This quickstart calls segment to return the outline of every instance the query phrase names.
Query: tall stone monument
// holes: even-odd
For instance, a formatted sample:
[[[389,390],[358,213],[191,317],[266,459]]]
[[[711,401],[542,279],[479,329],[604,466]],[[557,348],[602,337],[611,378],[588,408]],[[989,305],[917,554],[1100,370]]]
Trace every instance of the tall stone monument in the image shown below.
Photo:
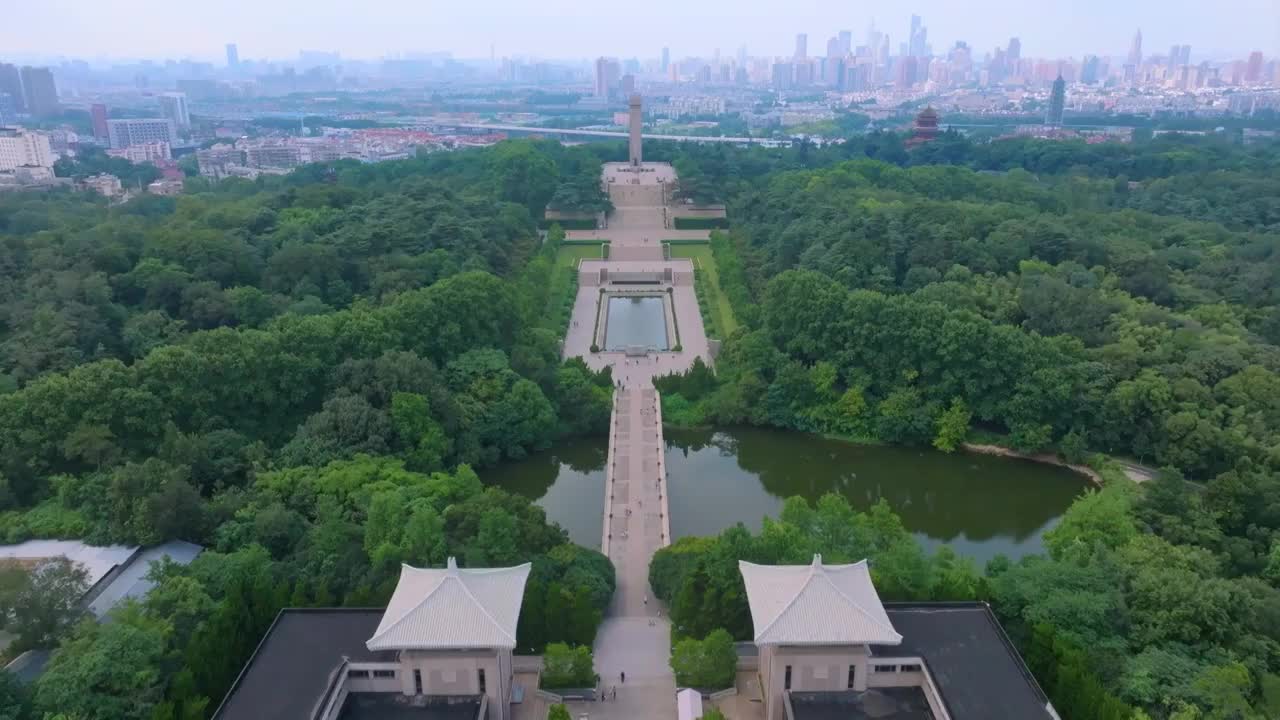
[[[642,123],[641,96],[637,94],[632,94],[629,99],[629,161],[632,166],[638,168],[642,162],[641,137]]]

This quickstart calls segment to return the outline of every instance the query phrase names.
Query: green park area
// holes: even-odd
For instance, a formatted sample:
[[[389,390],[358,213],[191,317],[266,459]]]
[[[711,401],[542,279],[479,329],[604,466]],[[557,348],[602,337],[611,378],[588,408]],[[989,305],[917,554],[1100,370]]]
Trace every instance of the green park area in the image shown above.
[[[602,255],[601,245],[608,245],[608,240],[599,243],[587,244],[563,244],[558,248],[556,266],[576,267],[580,259],[600,259]]]
[[[710,244],[672,244],[670,246],[670,257],[675,258],[688,258],[693,260],[695,268],[695,288],[699,297],[699,303],[702,308],[708,336],[723,339],[732,334],[738,328],[738,323],[728,299],[721,287],[716,261]]]

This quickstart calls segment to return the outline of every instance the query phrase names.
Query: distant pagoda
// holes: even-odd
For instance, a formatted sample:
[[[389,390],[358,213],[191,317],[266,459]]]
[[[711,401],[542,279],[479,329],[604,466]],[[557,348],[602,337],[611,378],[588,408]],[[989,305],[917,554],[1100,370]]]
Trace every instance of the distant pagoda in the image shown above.
[[[940,132],[939,125],[939,115],[931,106],[927,106],[916,117],[911,137],[905,143],[908,148],[912,148],[934,140]]]

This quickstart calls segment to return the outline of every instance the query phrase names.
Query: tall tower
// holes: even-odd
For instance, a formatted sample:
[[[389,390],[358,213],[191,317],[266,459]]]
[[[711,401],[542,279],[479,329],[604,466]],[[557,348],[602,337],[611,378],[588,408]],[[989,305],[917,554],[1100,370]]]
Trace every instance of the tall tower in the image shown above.
[[[634,167],[639,167],[642,162],[642,141],[641,137],[642,123],[642,100],[640,94],[632,94],[629,99],[629,156],[630,164]]]
[[[235,68],[239,65],[238,48],[235,43],[228,43],[225,47],[227,64],[228,68]]]
[[[663,74],[667,73],[670,65],[670,51],[668,47],[663,47],[661,55],[661,65]]]
[[[1045,124],[1051,126],[1061,126],[1063,119],[1065,103],[1065,81],[1060,73],[1057,79],[1053,83],[1047,111]]]
[[[1128,64],[1136,67],[1142,65],[1142,34],[1140,28],[1135,34],[1128,57]]]
[[[795,44],[795,58],[800,59],[807,58],[807,33],[800,33],[796,35]]]

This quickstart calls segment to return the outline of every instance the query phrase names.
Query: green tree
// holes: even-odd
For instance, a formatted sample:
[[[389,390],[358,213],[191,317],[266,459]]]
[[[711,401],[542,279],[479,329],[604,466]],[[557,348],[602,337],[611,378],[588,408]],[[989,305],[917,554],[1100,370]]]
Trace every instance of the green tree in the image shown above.
[[[36,683],[35,696],[37,708],[49,713],[60,712],[78,715],[89,720],[146,720],[162,698],[164,681],[160,665],[166,654],[170,627],[163,622],[149,618],[136,606],[127,604],[112,611],[111,621],[106,623],[84,621],[53,656],[45,672]]]
[[[38,567],[29,569],[16,565],[0,567],[0,629],[14,635],[13,650],[19,652],[26,649],[55,646],[85,614],[81,602],[89,587],[87,570],[81,565],[61,557],[42,562]]]
[[[670,663],[679,686],[713,690],[733,686],[737,664],[737,656],[731,635],[723,629],[716,629],[701,640],[685,638],[676,643],[673,649]]]
[[[963,400],[959,398],[953,398],[950,407],[939,416],[937,422],[937,432],[933,440],[933,446],[938,449],[949,453],[954,451],[963,441],[968,432],[970,417],[969,411]]]
[[[27,687],[14,675],[6,670],[0,669],[0,720],[29,720],[33,717],[30,695]]]
[[[595,673],[592,655],[589,647],[583,646],[572,647],[563,643],[551,643],[546,646],[543,656],[542,684],[549,689],[576,688],[589,688],[595,686]]]

